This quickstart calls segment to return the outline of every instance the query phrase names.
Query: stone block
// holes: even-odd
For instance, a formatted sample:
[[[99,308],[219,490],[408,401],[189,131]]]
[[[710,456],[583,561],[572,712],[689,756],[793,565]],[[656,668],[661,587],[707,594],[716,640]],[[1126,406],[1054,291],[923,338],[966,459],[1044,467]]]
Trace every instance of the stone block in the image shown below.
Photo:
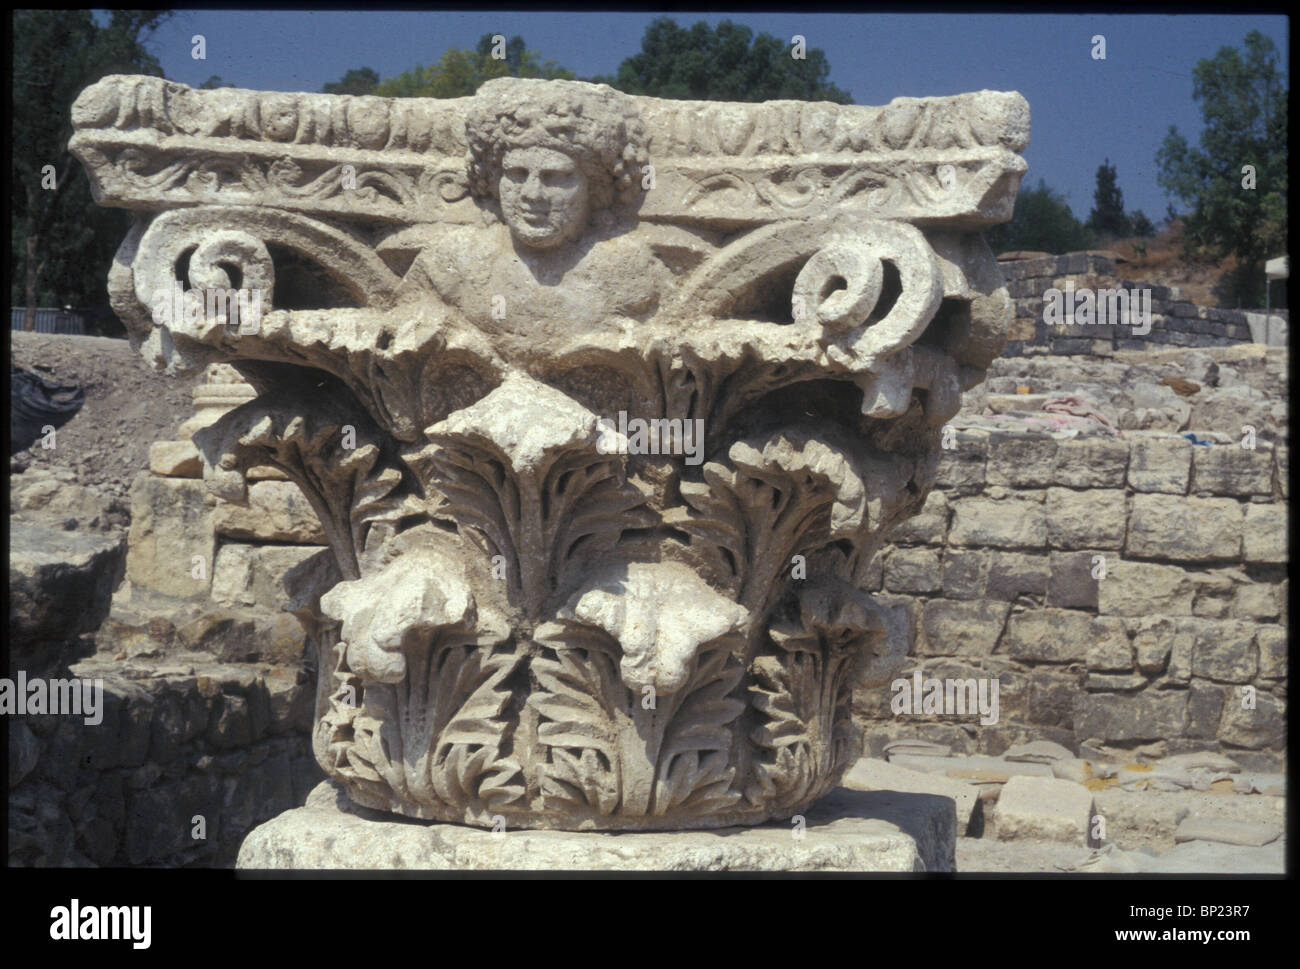
[[[1262,691],[1253,691],[1247,686],[1227,687],[1218,738],[1221,742],[1253,750],[1282,748],[1286,739],[1286,710],[1284,702]]]
[[[946,548],[943,553],[943,593],[945,597],[953,599],[976,599],[984,596],[988,578],[990,553],[980,550],[967,550],[952,548]]]
[[[120,532],[107,534],[63,530],[12,518],[9,530],[9,635],[8,668],[32,670],[67,659],[81,634],[95,631],[108,615],[113,594],[122,578],[124,569],[124,537]]]
[[[1127,672],[1133,669],[1134,663],[1133,648],[1124,621],[1116,617],[1096,617],[1090,624],[1090,631],[1093,638],[1087,652],[1086,660],[1089,671],[1110,672]]]
[[[1007,625],[1007,654],[1025,660],[1059,663],[1082,661],[1086,659],[1091,636],[1091,616],[1085,612],[1049,608],[1012,614]]]
[[[1223,621],[1206,620],[1198,622],[1192,653],[1192,675],[1227,683],[1247,683],[1254,679],[1258,666],[1254,636],[1254,624],[1248,622],[1228,620]]]
[[[1187,691],[1153,693],[1149,690],[1136,695],[1094,693],[1077,696],[1074,702],[1073,717],[1075,734],[1080,741],[1093,738],[1105,741],[1152,741],[1182,735],[1186,722]]]
[[[1276,841],[1285,832],[1281,824],[1263,824],[1213,817],[1202,817],[1192,816],[1184,819],[1175,830],[1175,841],[1179,843],[1198,841],[1247,846],[1262,846]]]
[[[956,494],[969,494],[980,490],[985,485],[987,448],[989,435],[987,431],[964,430],[957,430],[954,440],[954,447],[941,449],[935,481],[936,486]]]
[[[884,585],[890,592],[914,594],[939,592],[942,588],[942,575],[939,550],[926,548],[895,548],[890,553],[884,564]]]
[[[982,810],[978,787],[968,782],[933,773],[910,770],[884,760],[872,758],[861,758],[850,768],[841,781],[842,786],[848,789],[870,791],[875,790],[934,795],[950,799],[954,802],[956,830],[959,836],[965,835],[974,825],[982,826]]]
[[[212,508],[203,480],[159,477],[142,473],[136,477],[131,490],[132,522],[129,534],[126,564],[127,578],[142,588],[179,598],[187,598],[208,595],[214,562],[215,542]]]
[[[1195,447],[1193,453],[1191,493],[1235,496],[1272,495],[1272,468],[1273,458],[1270,447],[1261,446],[1248,450],[1235,444]]]
[[[1233,618],[1259,621],[1274,621],[1280,616],[1279,586],[1263,582],[1250,582],[1236,586],[1231,612]],[[1245,534],[1249,534],[1249,525]]]
[[[1100,489],[1120,489],[1124,487],[1128,468],[1130,447],[1125,440],[1107,437],[1066,439],[1059,442],[1051,483],[1071,488]]]
[[[1047,533],[1043,505],[1031,499],[1015,498],[996,500],[980,497],[970,497],[953,500],[954,516],[949,535],[949,544],[957,546],[1006,548],[1013,549],[1024,548],[1039,549],[1046,545]]]
[[[149,451],[149,468],[153,474],[167,477],[202,478],[202,462],[196,446],[191,441],[158,441],[151,443]]]
[[[1093,812],[1093,800],[1091,792],[1081,784],[1056,778],[1018,776],[1008,780],[999,796],[996,809],[997,836],[999,840],[1049,840],[1084,845],[1088,843],[1090,822]]]
[[[1256,642],[1258,650],[1259,663],[1258,674],[1260,678],[1282,680],[1286,679],[1288,664],[1288,629],[1282,626],[1272,625],[1258,625],[1256,629]]]
[[[1279,504],[1250,504],[1245,506],[1244,519],[1242,526],[1243,556],[1245,561],[1251,563],[1284,564],[1288,562],[1288,523],[1287,506]]]
[[[986,484],[1020,488],[1029,487],[1042,487],[1052,483],[1057,453],[1057,441],[1047,435],[992,432],[989,437],[986,476]]]
[[[1192,562],[1234,560],[1240,558],[1242,541],[1242,507],[1231,498],[1201,498],[1134,495],[1125,552],[1128,557]]]
[[[258,546],[236,543],[227,543],[218,550],[212,585],[212,597],[218,604],[229,605],[259,606],[276,611],[291,609],[290,597],[283,587],[283,576],[325,548],[320,546]]]
[[[1158,673],[1163,671],[1171,653],[1175,634],[1175,624],[1173,620],[1165,617],[1146,617],[1133,621],[1129,621],[1137,667],[1143,673]]]
[[[1201,681],[1192,681],[1188,693],[1187,718],[1185,734],[1188,738],[1213,740],[1217,736],[1225,702],[1226,688],[1217,684]]]
[[[1105,554],[1092,552],[1054,552],[1049,554],[1049,575],[1046,602],[1049,606],[1095,610],[1098,605],[1099,578],[1094,577],[1094,572],[1100,575],[1100,564],[1094,560],[1100,555],[1104,562]]]
[[[1076,491],[1064,488],[1048,488],[1043,506],[1049,546],[1058,549],[1119,549],[1124,545],[1127,511],[1127,496],[1123,490],[1104,490]]]
[[[1047,556],[1010,552],[990,551],[985,594],[986,598],[1011,602],[1024,595],[1040,598],[1046,593],[1049,567]]]
[[[1148,493],[1186,494],[1189,487],[1193,445],[1186,439],[1174,436],[1137,437],[1132,441],[1127,476],[1128,484],[1134,491]]]
[[[974,784],[1003,784],[1017,776],[1052,777],[1051,766],[1039,763],[1008,761],[1002,758],[982,755],[973,755],[953,757],[940,757],[890,754],[890,763],[910,770],[940,775]]]
[[[934,599],[924,603],[917,652],[930,656],[949,655],[972,656],[991,654],[999,640],[1010,608],[1009,604],[981,599],[970,601]]]
[[[946,496],[942,491],[931,491],[922,509],[917,515],[902,522],[890,532],[890,539],[895,544],[943,544],[947,529],[948,507]]]
[[[248,505],[219,504],[213,513],[213,523],[217,532],[230,538],[263,542],[283,542],[318,546],[326,543],[326,537],[314,510],[295,484],[285,481],[257,481],[248,486]]]

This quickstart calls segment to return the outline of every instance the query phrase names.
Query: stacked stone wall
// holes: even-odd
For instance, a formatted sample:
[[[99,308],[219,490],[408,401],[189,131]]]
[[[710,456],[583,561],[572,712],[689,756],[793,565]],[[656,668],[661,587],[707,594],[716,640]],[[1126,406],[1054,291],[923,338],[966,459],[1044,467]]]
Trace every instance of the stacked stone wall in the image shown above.
[[[316,694],[315,646],[291,611],[296,605],[284,582],[296,576],[307,589],[337,579],[318,519],[297,487],[274,468],[255,469],[245,505],[218,500],[203,482],[197,449],[188,439],[155,442],[150,451],[150,471],[138,475],[131,489],[131,527],[115,573],[111,608],[89,644],[48,648],[43,656],[12,657],[8,675],[103,682],[101,721],[68,714],[13,715],[9,724],[9,864],[55,866],[230,866],[250,828],[300,804],[323,776],[309,746]],[[180,430],[182,439],[254,394],[227,368],[213,368],[195,391],[196,412]],[[61,607],[72,615],[85,604],[70,600]],[[65,631],[59,642],[67,642],[81,627]]]
[[[1179,288],[1119,278],[1115,259],[1095,252],[1076,252],[1053,256],[1000,262],[1014,306],[1015,315],[1004,356],[1040,353],[1063,355],[1101,353],[1117,350],[1149,350],[1164,347],[1220,347],[1253,342],[1285,346],[1289,315],[1287,311],[1259,312],[1201,306],[1185,298]],[[1133,334],[1131,326],[1111,324],[1047,325],[1044,315],[1044,295],[1051,287],[1064,291],[1068,283],[1079,289],[1151,290],[1151,330],[1143,335]]]
[[[920,736],[965,752],[997,753],[1025,740],[1050,739],[1095,757],[1217,749],[1256,769],[1273,769],[1284,760],[1287,651],[1287,446],[1266,441],[1197,445],[1177,434],[1157,431],[1061,440],[1041,432],[1016,433],[972,428],[957,432],[921,514],[902,525],[876,559],[869,587],[905,615],[913,660],[904,673],[922,670],[925,678],[997,678],[1001,711],[996,725],[980,726],[976,716],[897,716],[890,707],[895,692],[875,691],[857,696],[857,714],[868,730],[867,753],[876,756],[894,738]]]

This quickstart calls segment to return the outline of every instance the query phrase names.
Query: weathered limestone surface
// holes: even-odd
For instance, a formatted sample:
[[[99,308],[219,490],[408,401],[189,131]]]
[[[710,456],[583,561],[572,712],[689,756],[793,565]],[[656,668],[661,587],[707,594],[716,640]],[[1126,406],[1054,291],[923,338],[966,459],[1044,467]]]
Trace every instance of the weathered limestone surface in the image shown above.
[[[954,870],[955,835],[950,800],[936,796],[836,789],[810,810],[801,829],[779,823],[741,829],[677,832],[670,839],[651,833],[624,833],[614,838],[600,833],[501,829],[495,833],[455,824],[411,825],[351,804],[336,783],[324,782],[314,790],[303,807],[287,812],[253,830],[241,846],[237,866],[243,869],[385,869],[428,870],[801,871],[849,871],[898,872]]]
[[[858,690],[854,705],[867,737],[866,756],[879,757],[889,742],[907,737],[942,743],[955,754],[997,755],[1026,739],[1052,739],[1080,755],[1124,763],[1202,750],[1219,751],[1254,771],[1275,772],[1284,765],[1289,574],[1286,420],[1266,420],[1265,410],[1284,407],[1288,386],[1284,349],[1247,347],[1121,353],[1112,358],[999,358],[985,382],[966,395],[924,512],[892,532],[867,585],[912,618],[913,664],[901,676],[998,678],[1001,688],[999,721],[985,726],[968,712],[896,716],[888,691]],[[1117,438],[1099,422],[1084,420],[1063,430],[1033,422],[1053,416],[1021,401],[1082,394],[1123,431]],[[1185,425],[1156,418],[1166,402],[1186,402],[1160,381],[1179,376],[1201,382]],[[1219,404],[1239,392],[1264,407],[1249,414]],[[1064,776],[1086,780],[1077,765]]]
[[[106,77],[76,101],[72,149],[87,167],[98,201],[138,213],[108,281],[114,307],[154,366],[189,369],[227,362],[256,395],[234,380],[188,423],[215,506],[194,549],[157,528],[134,535],[127,570],[155,595],[216,594],[234,610],[274,588],[259,574],[299,558],[242,552],[230,543],[329,544],[338,570],[307,569],[284,594],[321,651],[314,738],[317,761],[357,805],[431,820],[589,831],[747,826],[801,814],[833,788],[862,747],[850,711],[853,688],[888,684],[907,646],[905,615],[869,594],[873,555],[894,526],[923,508],[938,469],[939,431],[1002,348],[1012,303],[980,230],[1010,216],[1028,137],[1028,107],[1018,94],[989,91],[868,108],[803,103],[721,104],[634,98],[588,83],[496,79],[471,98],[434,101],[191,89],[155,78]],[[1012,527],[953,526],[969,543],[1015,549],[1046,540],[1041,495]],[[148,488],[206,514],[191,494],[192,453],[159,447]],[[890,574],[917,589],[934,589],[939,565],[920,554]],[[849,855],[808,865],[866,863]]]
[[[1084,844],[1089,840],[1089,825],[1093,810],[1092,793],[1081,784],[1053,777],[1016,776],[1007,781],[998,799],[996,811],[998,839],[1035,838]]]
[[[67,643],[97,628],[107,614],[113,589],[122,578],[125,544],[120,533],[104,535],[64,531],[33,522],[12,520],[9,527],[9,633],[14,645],[8,656],[8,670],[36,670],[50,666]]]

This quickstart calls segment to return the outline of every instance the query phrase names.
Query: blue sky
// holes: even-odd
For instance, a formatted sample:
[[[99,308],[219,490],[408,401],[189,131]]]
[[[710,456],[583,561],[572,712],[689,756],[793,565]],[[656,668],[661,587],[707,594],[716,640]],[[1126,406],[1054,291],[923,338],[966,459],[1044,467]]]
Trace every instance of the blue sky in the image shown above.
[[[1032,127],[1027,185],[1042,179],[1065,195],[1076,215],[1085,219],[1092,203],[1096,169],[1108,157],[1115,164],[1128,211],[1140,209],[1156,221],[1164,215],[1168,201],[1156,182],[1155,154],[1171,123],[1194,139],[1202,128],[1199,108],[1192,98],[1192,68],[1224,45],[1239,46],[1252,28],[1272,37],[1287,72],[1288,20],[1282,16],[1149,15],[746,13],[671,13],[680,25],[731,20],[788,40],[797,33],[827,53],[833,82],[850,92],[858,104],[885,104],[894,97],[946,95],[988,88],[1020,91],[1031,104]],[[641,36],[655,13],[545,12],[252,11],[181,10],[155,34],[150,46],[170,79],[197,86],[213,74],[241,88],[314,92],[352,67],[370,66],[385,79],[419,64],[433,63],[449,47],[472,48],[483,33],[522,34],[528,47],[584,76],[615,72],[620,62],[640,49]],[[190,37],[205,35],[207,59],[192,60]],[[1107,59],[1092,60],[1092,36],[1105,35]]]

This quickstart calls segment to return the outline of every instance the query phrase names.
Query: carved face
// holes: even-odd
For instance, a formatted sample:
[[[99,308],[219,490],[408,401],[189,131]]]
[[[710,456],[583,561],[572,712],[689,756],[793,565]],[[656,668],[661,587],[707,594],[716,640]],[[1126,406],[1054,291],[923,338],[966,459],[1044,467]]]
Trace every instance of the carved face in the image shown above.
[[[563,152],[543,147],[511,149],[504,154],[498,192],[502,214],[516,240],[533,248],[548,249],[578,237],[587,225],[589,210],[587,178],[574,160]]]

